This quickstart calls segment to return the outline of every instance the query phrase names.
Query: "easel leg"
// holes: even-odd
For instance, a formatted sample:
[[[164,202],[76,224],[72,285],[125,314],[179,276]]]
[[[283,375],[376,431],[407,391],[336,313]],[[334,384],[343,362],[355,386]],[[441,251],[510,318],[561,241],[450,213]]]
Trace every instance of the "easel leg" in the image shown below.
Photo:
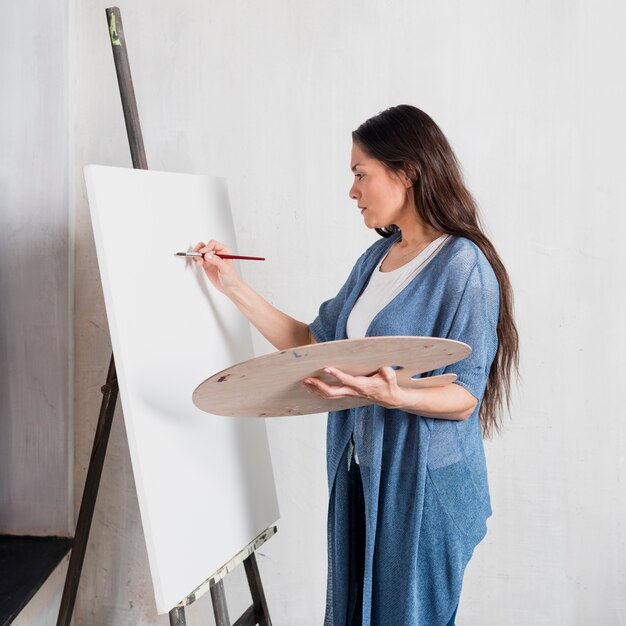
[[[216,626],[230,626],[230,622],[227,607],[223,583],[223,579],[215,583],[211,583],[210,589],[212,600]]]
[[[76,529],[58,617],[57,626],[70,626],[81,572],[85,554],[109,437],[118,394],[118,387],[114,359],[112,354],[106,382],[102,388],[103,398]],[[120,12],[117,7],[107,8],[106,13],[116,70],[133,164],[134,168],[147,169],[147,164],[130,70]]]
[[[271,621],[257,564],[255,555],[253,552],[244,562],[245,570],[252,597],[256,620],[260,626],[271,626]]]
[[[114,359],[111,355],[106,383],[102,388],[103,397],[89,466],[76,528],[75,536],[73,540],[70,560],[57,621],[57,626],[69,626],[71,621],[81,572],[84,559],[100,481],[118,393],[118,389]]]
[[[184,607],[180,606],[175,606],[169,613],[170,626],[186,626],[185,612]]]

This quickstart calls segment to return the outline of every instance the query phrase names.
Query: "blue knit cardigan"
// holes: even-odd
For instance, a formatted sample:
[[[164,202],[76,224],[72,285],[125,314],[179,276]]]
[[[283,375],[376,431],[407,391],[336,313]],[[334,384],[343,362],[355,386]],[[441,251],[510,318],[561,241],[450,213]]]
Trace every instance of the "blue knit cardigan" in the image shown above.
[[[459,340],[473,347],[471,355],[456,363],[421,375],[427,376],[450,372],[458,374],[457,382],[479,400],[471,417],[463,421],[430,418],[378,405],[329,412],[327,426],[327,463],[329,498],[328,521],[328,571],[325,626],[342,626],[346,624],[349,571],[348,474],[351,433],[354,438],[362,476],[366,516],[366,542],[362,626],[446,626],[460,598],[464,570],[476,546],[486,534],[486,522],[491,510],[479,412],[489,372],[497,347],[497,327],[499,303],[499,285],[493,269],[479,247],[466,238],[450,236],[429,264],[373,318],[365,336],[431,336]],[[371,245],[358,260],[337,296],[321,304],[318,317],[308,326],[317,342],[346,339],[346,321],[354,304],[390,247],[402,237],[400,231]]]

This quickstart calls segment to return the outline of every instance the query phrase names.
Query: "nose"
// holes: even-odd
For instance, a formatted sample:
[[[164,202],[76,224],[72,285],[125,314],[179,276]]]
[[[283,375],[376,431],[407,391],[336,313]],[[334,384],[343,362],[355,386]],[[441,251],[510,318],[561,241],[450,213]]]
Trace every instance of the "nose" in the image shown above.
[[[352,199],[358,200],[358,198],[357,194],[355,190],[356,182],[356,180],[355,180],[349,191],[349,197]]]

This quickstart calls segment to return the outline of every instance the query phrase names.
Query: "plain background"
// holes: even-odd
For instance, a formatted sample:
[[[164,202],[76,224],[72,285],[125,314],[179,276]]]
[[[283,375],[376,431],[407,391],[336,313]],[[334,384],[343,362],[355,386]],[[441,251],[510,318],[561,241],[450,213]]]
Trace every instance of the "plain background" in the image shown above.
[[[626,454],[621,376],[624,368],[625,267],[623,197],[626,85],[623,74],[625,7],[616,0],[585,1],[317,2],[172,2],[138,0],[120,3],[150,169],[226,176],[241,253],[268,257],[266,263],[244,265],[245,279],[274,305],[302,321],[312,322],[322,301],[335,295],[361,252],[378,237],[363,224],[355,202],[349,199],[351,131],[369,117],[393,104],[410,103],[429,113],[450,139],[480,206],[487,232],[511,275],[521,344],[522,385],[514,388],[513,406],[502,436],[486,443],[494,513],[488,534],[468,567],[457,620],[459,626],[626,625]],[[53,0],[42,5],[30,0],[4,7],[1,185],[2,224],[1,313],[0,531],[69,533],[81,495],[110,352],[110,345],[82,176],[84,163],[131,166],[104,12],[106,2]],[[259,563],[274,624],[321,624],[326,578],[325,415],[267,421],[282,518],[277,535],[260,550]],[[76,608],[76,624],[167,624],[167,617],[156,618],[123,421],[116,415]],[[227,585],[233,619],[245,606],[243,575],[238,570]],[[213,623],[207,597],[188,610],[189,624]],[[138,242],[137,259],[150,271],[150,242]],[[51,611],[50,589],[43,589],[38,616]],[[273,349],[254,331],[257,354]]]

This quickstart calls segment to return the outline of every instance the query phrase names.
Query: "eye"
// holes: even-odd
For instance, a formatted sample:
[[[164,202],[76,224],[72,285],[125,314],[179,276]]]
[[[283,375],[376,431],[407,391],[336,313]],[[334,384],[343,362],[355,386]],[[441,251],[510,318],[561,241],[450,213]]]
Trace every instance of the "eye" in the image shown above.
[[[354,175],[357,177],[360,181],[362,176],[363,178],[364,174],[360,173],[358,173]]]

